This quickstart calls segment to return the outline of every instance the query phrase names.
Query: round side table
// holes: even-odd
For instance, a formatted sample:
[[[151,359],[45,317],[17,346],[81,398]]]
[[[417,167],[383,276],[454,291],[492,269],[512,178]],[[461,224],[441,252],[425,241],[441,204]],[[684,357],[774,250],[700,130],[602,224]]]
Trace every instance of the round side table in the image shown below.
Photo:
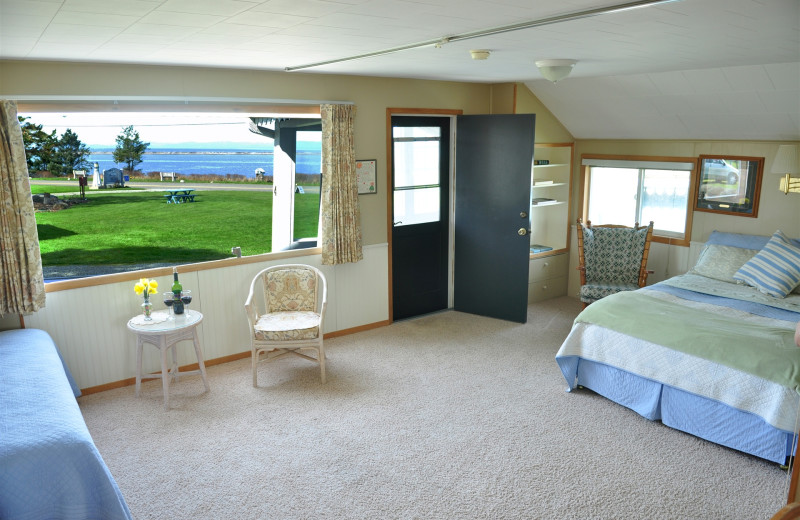
[[[153,320],[148,322],[142,320],[142,315],[135,316],[128,321],[127,328],[137,335],[136,397],[140,395],[141,383],[142,379],[161,378],[163,387],[164,409],[169,410],[169,389],[170,381],[173,377],[177,381],[180,374],[186,375],[200,374],[206,390],[210,391],[207,379],[202,351],[197,333],[197,326],[203,319],[202,313],[194,310],[186,310],[184,314],[175,316],[168,320],[168,311],[157,311],[152,313]],[[177,343],[185,340],[192,340],[198,362],[199,370],[180,372],[178,367],[176,347]],[[161,372],[142,376],[142,351],[144,343],[148,343],[159,349],[161,354]],[[172,349],[171,367],[167,365],[167,353],[168,349]]]

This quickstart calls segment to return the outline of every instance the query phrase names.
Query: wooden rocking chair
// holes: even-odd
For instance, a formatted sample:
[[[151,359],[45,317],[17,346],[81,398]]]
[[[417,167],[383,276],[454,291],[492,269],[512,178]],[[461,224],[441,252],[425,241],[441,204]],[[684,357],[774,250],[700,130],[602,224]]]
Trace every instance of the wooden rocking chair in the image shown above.
[[[653,221],[647,226],[641,226],[637,223],[632,227],[617,225],[601,225],[593,226],[588,219],[585,226],[579,217],[577,238],[578,242],[580,279],[581,283],[580,298],[585,306],[604,297],[618,292],[637,289],[646,285],[647,277],[650,272],[646,268],[653,231]]]

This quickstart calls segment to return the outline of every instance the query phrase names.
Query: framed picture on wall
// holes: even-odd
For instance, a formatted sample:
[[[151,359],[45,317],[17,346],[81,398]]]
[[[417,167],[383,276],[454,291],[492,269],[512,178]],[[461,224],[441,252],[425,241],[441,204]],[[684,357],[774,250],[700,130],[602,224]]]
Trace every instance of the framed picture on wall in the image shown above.
[[[377,193],[376,176],[376,160],[356,160],[356,170],[358,189],[358,194],[372,194]]]
[[[764,157],[746,157],[722,155],[700,155],[699,160],[699,178],[697,184],[694,210],[755,218],[758,214],[758,206],[764,163]]]

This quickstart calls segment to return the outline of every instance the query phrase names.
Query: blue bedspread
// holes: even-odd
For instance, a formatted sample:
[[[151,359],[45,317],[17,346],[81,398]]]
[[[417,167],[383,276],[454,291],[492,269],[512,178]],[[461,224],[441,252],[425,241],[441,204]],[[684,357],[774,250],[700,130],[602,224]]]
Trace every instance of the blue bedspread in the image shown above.
[[[9,520],[72,519],[93,519],[112,520],[133,518],[117,485],[94,444],[75,398],[75,387],[50,336],[42,330],[27,329],[0,332],[0,518]]]

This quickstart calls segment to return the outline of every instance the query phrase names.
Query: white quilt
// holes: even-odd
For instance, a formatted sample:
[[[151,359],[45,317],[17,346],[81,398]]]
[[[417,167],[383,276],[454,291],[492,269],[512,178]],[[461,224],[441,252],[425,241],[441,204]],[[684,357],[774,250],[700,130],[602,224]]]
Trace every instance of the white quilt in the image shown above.
[[[757,414],[774,427],[789,432],[796,431],[797,411],[800,404],[800,396],[793,391],[780,385],[728,367],[601,327],[577,322],[556,355],[567,381],[574,387],[577,370],[577,357],[605,364],[685,391],[721,402],[737,409]],[[702,303],[681,301],[686,304],[706,308],[719,307]],[[766,319],[743,313],[742,319]]]

